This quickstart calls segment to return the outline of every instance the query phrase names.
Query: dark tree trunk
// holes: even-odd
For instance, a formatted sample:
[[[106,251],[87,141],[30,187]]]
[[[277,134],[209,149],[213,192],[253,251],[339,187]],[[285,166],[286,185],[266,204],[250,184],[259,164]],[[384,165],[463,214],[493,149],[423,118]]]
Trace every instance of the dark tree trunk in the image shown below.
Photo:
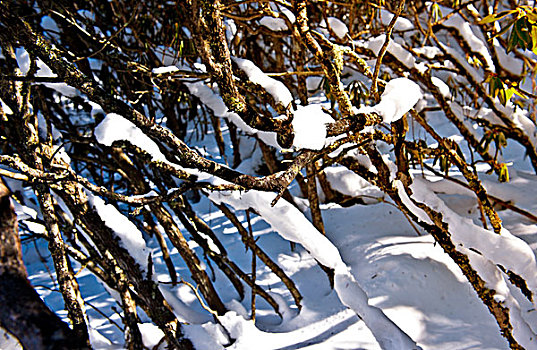
[[[17,219],[10,200],[9,191],[5,185],[0,181],[0,325],[16,337],[24,348],[33,350],[50,349],[89,349],[84,340],[76,337],[71,329],[55,314],[48,308],[31,285],[27,278],[27,273],[22,258],[20,239],[18,233]]]

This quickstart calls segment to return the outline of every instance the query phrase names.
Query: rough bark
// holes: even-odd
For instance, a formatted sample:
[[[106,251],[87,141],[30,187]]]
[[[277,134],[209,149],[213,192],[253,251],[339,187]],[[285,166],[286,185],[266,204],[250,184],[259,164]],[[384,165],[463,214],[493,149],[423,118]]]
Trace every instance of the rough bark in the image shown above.
[[[21,245],[18,230],[17,219],[9,195],[9,191],[0,179],[0,325],[16,337],[25,349],[46,350],[90,349],[84,338],[78,337],[74,331],[46,306],[28,280],[26,270],[22,258]]]

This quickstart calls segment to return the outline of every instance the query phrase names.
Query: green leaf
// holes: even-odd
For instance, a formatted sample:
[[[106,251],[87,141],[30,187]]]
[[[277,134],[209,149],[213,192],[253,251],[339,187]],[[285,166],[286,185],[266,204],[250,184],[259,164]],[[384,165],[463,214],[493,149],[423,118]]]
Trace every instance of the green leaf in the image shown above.
[[[500,88],[498,96],[501,104],[505,106],[507,102],[506,91]]]
[[[496,76],[491,74],[487,79],[489,83],[489,93],[493,98],[497,96],[504,89],[504,85],[500,78]]]
[[[517,28],[517,34],[519,38],[519,43],[522,44],[522,48],[531,50],[533,45],[532,39],[530,34],[531,28],[531,26],[527,20],[527,18],[523,17],[515,23],[515,27]]]
[[[510,88],[506,90],[505,89],[506,101],[509,101],[512,97],[514,93],[515,95],[516,90],[517,89],[515,89],[511,87],[512,88]]]
[[[493,38],[499,37],[500,36],[507,32],[508,29],[515,23],[516,19],[514,19],[510,21],[495,35],[494,36]]]
[[[504,133],[500,131],[496,133],[495,140],[498,147],[506,147],[507,145],[507,141]]]
[[[532,26],[531,30],[532,46],[531,50],[535,52],[535,50],[537,47],[537,26]]]
[[[507,53],[511,52],[518,44],[518,37],[517,33],[516,26],[513,26],[508,40],[508,44],[506,50]]]
[[[448,174],[449,166],[449,162],[446,156],[442,155],[441,155],[439,159],[440,161],[440,167],[441,171],[445,173],[446,175]]]
[[[500,172],[499,170],[498,180],[501,182],[509,182],[509,174],[507,166],[504,162],[500,166]]]
[[[440,7],[437,3],[435,3],[432,5],[431,12],[431,16],[433,20],[433,22],[437,22],[441,17],[442,19],[442,13]]]
[[[516,10],[511,10],[509,11],[503,11],[499,13],[495,14],[491,14],[487,16],[478,22],[478,24],[485,24],[494,22],[499,20],[500,19],[505,17],[516,12]]]

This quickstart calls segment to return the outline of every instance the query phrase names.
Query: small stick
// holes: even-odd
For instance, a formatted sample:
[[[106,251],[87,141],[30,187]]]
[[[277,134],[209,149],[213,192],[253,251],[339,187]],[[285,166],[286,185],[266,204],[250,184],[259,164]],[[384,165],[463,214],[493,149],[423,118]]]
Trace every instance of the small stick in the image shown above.
[[[388,48],[392,32],[398,18],[404,8],[405,0],[401,0],[395,13],[387,28],[385,41],[379,53],[376,61],[375,68],[372,80],[371,90],[371,94],[377,101],[378,99],[377,82],[380,71],[380,66],[383,58]]]
[[[254,285],[256,281],[256,258],[255,249],[251,249],[252,257],[251,267],[252,271],[252,281]],[[255,323],[255,313],[256,309],[255,300],[256,293],[255,292],[255,288],[251,288],[251,317],[253,322]],[[249,210],[246,210],[246,216],[248,224],[249,238],[251,242],[252,246],[256,245],[255,244],[255,241],[253,236],[253,232],[251,224]]]

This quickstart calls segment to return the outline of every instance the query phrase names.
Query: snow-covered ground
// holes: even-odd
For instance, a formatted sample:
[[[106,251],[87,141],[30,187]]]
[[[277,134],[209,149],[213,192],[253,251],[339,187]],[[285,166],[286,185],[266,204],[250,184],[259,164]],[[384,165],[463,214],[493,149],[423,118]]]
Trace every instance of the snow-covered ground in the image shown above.
[[[419,235],[399,210],[389,201],[377,201],[369,199],[369,205],[356,205],[346,208],[331,204],[322,204],[327,235],[356,280],[367,294],[371,305],[379,308],[423,349],[508,349],[508,344],[502,337],[494,320],[458,268],[427,233],[418,228]],[[229,283],[216,268],[215,285],[230,312],[219,320],[234,340],[230,341],[208,312],[202,308],[191,289],[185,285],[162,284],[161,288],[179,316],[186,324],[184,328],[198,350],[219,348],[242,349],[380,349],[379,344],[364,322],[349,308],[343,304],[336,290],[331,289],[326,276],[310,253],[298,244],[294,249],[259,216],[253,215],[251,220],[258,245],[270,255],[296,283],[304,298],[299,313],[290,294],[280,280],[258,261],[257,280],[280,303],[283,319],[279,317],[265,301],[258,297],[255,324],[250,318],[250,293],[241,301]],[[95,349],[121,349],[123,343],[121,318],[116,312],[119,308],[115,300],[91,274],[82,269],[78,277],[87,308]],[[24,255],[31,281],[48,305],[62,317],[66,317],[61,296],[53,279],[53,267],[44,241],[24,243]],[[537,213],[537,177],[531,174],[524,159],[512,157],[516,160],[511,170],[511,182],[500,185],[495,177],[484,175],[485,183],[491,193],[532,212]],[[203,199],[193,207],[213,229],[227,249],[230,256],[245,271],[250,272],[251,258],[234,227],[207,198]],[[455,212],[478,222],[479,213],[475,199],[457,185],[441,180],[430,186]],[[528,219],[509,210],[500,210],[500,215],[507,229],[529,243],[534,252],[537,248],[537,226]],[[349,182],[350,177],[342,176],[340,169],[334,168],[333,173],[327,171],[336,188],[354,187],[354,192],[381,197],[380,193],[362,181]],[[145,236],[148,248],[152,251],[158,280],[166,283],[169,279],[156,241]],[[152,348],[162,337],[161,331],[149,323],[149,318],[140,311],[145,345]],[[177,266],[180,277],[189,282],[190,275],[177,251],[172,250],[172,257]],[[210,150],[216,147],[208,137],[199,147]],[[517,154],[516,144],[504,152],[505,157]],[[237,210],[238,218],[247,226],[244,210]],[[0,337],[0,348],[8,350],[12,347]],[[421,170],[416,170],[414,176],[421,176]],[[190,245],[197,250],[196,243]]]
[[[261,262],[257,261],[256,280],[279,304],[281,318],[263,298],[257,297],[255,321],[251,319],[250,290],[246,287],[246,297],[242,300],[222,273],[205,258],[204,264],[229,312],[216,321],[201,305],[194,292],[186,283],[171,285],[157,240],[141,232],[114,208],[107,206],[98,196],[91,200],[102,215],[106,213],[106,223],[120,235],[122,246],[130,251],[143,268],[147,269],[146,258],[150,252],[154,262],[155,276],[166,299],[184,325],[185,332],[198,350],[229,349],[243,350],[342,349],[408,349],[414,346],[412,340],[423,349],[508,349],[508,345],[495,321],[459,269],[426,232],[412,225],[396,206],[376,188],[342,167],[332,167],[324,170],[334,188],[349,195],[363,196],[367,205],[355,205],[346,208],[333,204],[320,204],[326,231],[325,238],[310,224],[306,199],[300,198],[295,183],[290,190],[302,212],[281,198],[273,208],[269,204],[277,194],[252,191],[244,193],[210,193],[192,207],[214,231],[227,250],[230,257],[246,272],[251,272],[251,252],[246,250],[236,229],[210,200],[232,206],[244,226],[248,226],[245,209],[253,206],[259,215],[251,214],[251,223],[257,243],[295,282],[303,297],[301,311],[296,307],[290,293],[279,279]],[[537,224],[528,218],[500,206],[498,210],[506,230],[528,243],[533,253],[505,231],[500,237],[480,228],[480,214],[475,196],[463,187],[414,168],[415,183],[420,183],[420,190],[414,191],[414,197],[443,209],[444,219],[454,230],[452,237],[455,242],[466,245],[470,242],[493,251],[489,255],[509,268],[511,263],[529,276],[536,271],[533,265],[522,266],[524,260],[533,264],[537,245]],[[120,307],[114,295],[83,267],[75,265],[88,315],[93,347],[97,349],[123,349],[123,337]],[[537,180],[521,147],[510,140],[501,156],[509,166],[510,183],[499,183],[496,176],[485,174],[487,166],[477,169],[489,193],[537,215]],[[31,282],[49,306],[67,321],[62,298],[55,280],[53,267],[45,240],[24,241],[23,251]],[[418,85],[407,78],[398,78],[389,81],[379,103],[358,111],[378,113],[386,123],[398,120],[424,96]],[[333,122],[320,102],[294,109],[294,148],[321,149],[328,143],[325,124]],[[148,152],[155,161],[171,162],[154,142],[132,123],[117,114],[109,113],[95,131],[96,140],[105,146],[123,138]],[[253,129],[227,108],[220,97],[202,81],[187,83],[189,91],[218,116],[232,121],[246,134],[255,135],[279,151],[274,134]],[[281,82],[267,76],[247,60],[234,58],[235,63],[254,82],[264,87],[277,103],[287,108],[294,98]],[[261,158],[259,149],[254,150],[255,140],[243,134],[241,138],[243,161],[238,170],[251,174]],[[144,345],[153,349],[162,340],[162,334],[139,309]],[[461,139],[454,127],[439,113],[430,113],[428,121],[441,136]],[[210,134],[203,139],[188,144],[219,161],[217,146]],[[408,68],[420,68],[412,56],[406,56],[402,46],[394,41],[387,49]],[[458,28],[473,50],[479,53],[483,48],[454,17],[444,25]],[[170,253],[181,279],[191,283],[190,273],[175,248]],[[284,30],[288,26],[283,19],[265,17],[261,24],[273,30]],[[537,320],[537,310],[529,303],[518,305],[525,321]],[[345,37],[348,29],[334,18],[328,17],[328,26],[340,38]],[[336,270],[336,282],[333,290],[317,261]],[[363,44],[377,53],[384,41],[384,37],[379,37]],[[523,129],[536,128],[521,111],[516,117]],[[0,349],[15,349],[16,345],[0,334]],[[448,97],[449,89],[441,79],[434,77],[434,84]],[[38,233],[43,228],[30,221],[22,221],[20,225]],[[203,251],[192,239],[189,244],[203,260]],[[27,212],[19,219],[24,220],[32,215],[30,208],[20,208],[18,213]],[[413,29],[401,20],[396,30],[403,31]],[[423,130],[410,121],[412,133],[423,134]],[[504,254],[501,246],[508,243],[513,250]],[[525,347],[537,350],[536,339]],[[175,70],[168,68],[152,71],[156,74]],[[392,15],[385,12],[381,21],[389,21]],[[537,281],[528,279],[529,288],[535,287]],[[390,149],[386,147],[382,152],[389,158]],[[528,255],[508,256],[514,251]],[[289,241],[302,242],[293,248]],[[486,111],[479,111],[481,117],[486,118]],[[450,175],[463,179],[453,170]],[[516,293],[514,289],[506,290],[499,292]],[[222,122],[225,139],[229,138]],[[536,329],[537,321],[529,327]]]

